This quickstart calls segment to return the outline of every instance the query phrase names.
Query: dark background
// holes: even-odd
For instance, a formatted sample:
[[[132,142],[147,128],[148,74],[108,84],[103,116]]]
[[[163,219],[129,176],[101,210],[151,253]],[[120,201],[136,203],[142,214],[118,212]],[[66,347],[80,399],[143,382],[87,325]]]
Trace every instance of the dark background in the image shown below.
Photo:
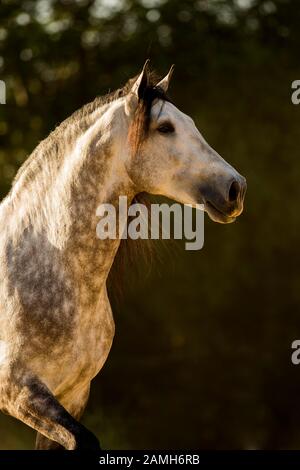
[[[206,216],[204,249],[198,252],[186,252],[181,244],[172,247],[150,271],[144,264],[142,276],[132,276],[133,265],[128,265],[124,297],[114,307],[116,335],[112,351],[104,368],[94,382],[84,421],[99,437],[104,448],[200,448],[205,449],[300,448],[300,368],[291,364],[291,342],[300,337],[299,292],[300,165],[299,132],[300,108],[291,103],[291,82],[300,78],[300,5],[298,0],[196,0],[108,0],[98,1],[2,0],[0,7],[0,77],[7,83],[7,104],[0,106],[0,188],[2,197],[6,194],[17,169],[34,148],[58,123],[95,96],[123,85],[128,78],[138,73],[146,58],[150,57],[153,65],[163,76],[173,62],[176,68],[170,92],[178,107],[192,116],[209,143],[247,178],[248,186],[245,211],[235,224],[224,226],[212,223]],[[33,432],[13,419],[0,415],[0,449],[32,448]]]

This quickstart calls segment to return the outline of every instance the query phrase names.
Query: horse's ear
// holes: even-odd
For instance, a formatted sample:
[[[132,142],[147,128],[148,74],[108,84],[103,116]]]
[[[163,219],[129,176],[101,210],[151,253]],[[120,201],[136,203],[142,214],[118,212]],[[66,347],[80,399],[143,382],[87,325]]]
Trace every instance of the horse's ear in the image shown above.
[[[143,98],[146,88],[148,84],[148,74],[149,58],[145,63],[143,67],[142,71],[136,80],[133,84],[131,89],[126,97],[125,108],[128,114],[134,109],[135,109],[138,103],[139,99]]]
[[[172,75],[173,75],[174,69],[175,68],[174,64],[173,64],[170,69],[168,73],[156,86],[161,88],[165,93],[169,90],[168,89]]]

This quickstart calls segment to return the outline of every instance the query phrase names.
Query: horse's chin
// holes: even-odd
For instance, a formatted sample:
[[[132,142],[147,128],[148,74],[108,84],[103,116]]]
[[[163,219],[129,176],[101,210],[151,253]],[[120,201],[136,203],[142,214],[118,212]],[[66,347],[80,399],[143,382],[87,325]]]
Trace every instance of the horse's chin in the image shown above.
[[[236,218],[237,217],[232,217],[225,214],[220,211],[214,207],[211,203],[207,202],[205,204],[205,209],[209,216],[211,220],[218,223],[227,224],[235,222]]]

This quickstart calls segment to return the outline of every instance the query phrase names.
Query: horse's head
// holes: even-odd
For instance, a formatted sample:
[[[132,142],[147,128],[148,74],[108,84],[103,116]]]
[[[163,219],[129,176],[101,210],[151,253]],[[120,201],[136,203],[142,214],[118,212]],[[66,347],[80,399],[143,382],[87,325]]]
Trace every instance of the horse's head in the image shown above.
[[[206,210],[212,220],[223,223],[233,222],[243,209],[243,204],[246,188],[246,180],[215,151],[207,143],[195,125],[193,120],[170,102],[166,95],[172,71],[162,80],[155,85],[151,84],[147,63],[125,99],[125,112],[130,122],[129,141],[131,151],[130,156],[126,164],[128,174],[138,190],[163,195],[185,204],[204,204]]]

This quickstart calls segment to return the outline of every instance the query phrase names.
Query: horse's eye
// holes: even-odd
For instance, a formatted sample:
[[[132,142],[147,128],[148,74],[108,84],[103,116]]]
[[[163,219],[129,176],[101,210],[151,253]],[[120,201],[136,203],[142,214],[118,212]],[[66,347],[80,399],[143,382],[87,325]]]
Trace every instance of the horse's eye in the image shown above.
[[[157,129],[160,133],[166,134],[169,133],[173,133],[175,131],[174,126],[170,123],[164,123],[160,125],[159,125]]]

